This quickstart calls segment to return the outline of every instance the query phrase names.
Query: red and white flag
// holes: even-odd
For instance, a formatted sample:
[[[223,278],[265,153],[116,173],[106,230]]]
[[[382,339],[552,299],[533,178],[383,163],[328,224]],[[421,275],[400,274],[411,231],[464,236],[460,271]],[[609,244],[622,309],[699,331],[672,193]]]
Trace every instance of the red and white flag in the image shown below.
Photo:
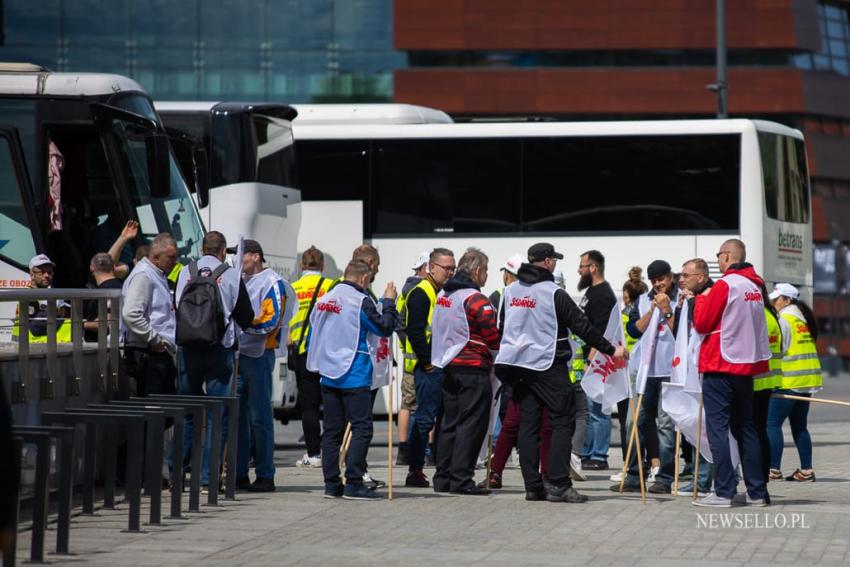
[[[636,390],[639,395],[644,393],[648,375],[652,363],[660,325],[667,324],[660,321],[660,310],[654,307],[648,326],[635,349],[640,353],[638,368],[636,374]]]
[[[616,359],[597,351],[588,364],[581,382],[581,386],[589,399],[601,404],[603,413],[610,415],[618,402],[631,396],[631,391],[628,370],[628,362],[624,359]],[[619,309],[616,304],[612,309],[604,336],[614,346],[621,346],[625,344],[625,338]]]

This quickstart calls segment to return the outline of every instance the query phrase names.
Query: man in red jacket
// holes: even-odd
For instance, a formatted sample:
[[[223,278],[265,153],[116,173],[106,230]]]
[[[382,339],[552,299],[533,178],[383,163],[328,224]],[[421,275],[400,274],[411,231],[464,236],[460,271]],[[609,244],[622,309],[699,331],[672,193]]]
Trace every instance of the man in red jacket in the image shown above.
[[[717,258],[723,277],[715,283],[708,294],[696,296],[693,321],[695,331],[704,335],[699,358],[699,369],[703,376],[703,395],[707,432],[715,469],[715,493],[694,502],[698,506],[731,507],[737,485],[737,475],[732,462],[728,437],[730,430],[738,445],[747,492],[738,503],[766,507],[768,498],[761,460],[761,448],[752,413],[753,376],[767,371],[770,354],[764,311],[763,281],[756,273],[752,265],[745,262],[746,252],[744,242],[731,238],[721,245]]]

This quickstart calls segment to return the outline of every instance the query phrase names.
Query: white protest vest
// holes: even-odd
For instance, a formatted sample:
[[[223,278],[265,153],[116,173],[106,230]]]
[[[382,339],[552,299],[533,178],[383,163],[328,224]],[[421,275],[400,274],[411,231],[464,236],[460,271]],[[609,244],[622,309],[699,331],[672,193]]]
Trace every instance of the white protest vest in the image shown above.
[[[495,360],[496,364],[503,364],[522,367],[540,372],[551,367],[555,356],[558,331],[554,299],[555,292],[560,288],[550,280],[530,285],[519,281],[505,288],[505,316],[504,329],[499,352]]]
[[[383,337],[375,335],[372,333],[367,333],[367,342],[373,369],[371,389],[373,390],[387,385],[391,382],[392,368],[392,337]],[[383,302],[379,300],[374,302],[378,313],[382,313],[383,307]]]
[[[672,363],[675,353],[675,338],[669,326],[663,316],[659,312],[658,326],[652,359],[647,376],[670,376],[672,372]],[[646,293],[640,296],[638,303],[639,314],[642,318],[651,308],[651,301]],[[638,348],[646,348],[649,346],[644,344],[644,338],[651,334],[647,328],[638,344]],[[671,302],[675,302],[675,298],[671,298]],[[635,354],[634,356],[639,360],[640,358]]]
[[[432,318],[431,360],[435,367],[444,368],[460,353],[469,341],[469,327],[464,305],[466,299],[478,291],[472,288],[468,288],[455,291],[448,295],[442,290],[437,297]]]
[[[351,286],[341,282],[317,301],[310,318],[311,331],[307,362],[307,369],[333,380],[343,377],[349,370],[358,351],[360,332],[360,314],[362,303],[368,297]]]
[[[176,317],[170,290],[168,286],[166,276],[145,258],[136,265],[123,284],[122,293],[126,294],[130,283],[137,277],[146,277],[152,282],[153,290],[152,299],[146,314],[153,331],[172,347],[176,346]],[[121,320],[121,337],[127,332]]]
[[[244,281],[250,298],[255,320],[262,312],[262,304],[264,299],[269,292],[282,279],[273,269],[267,268]],[[243,331],[240,335],[239,342],[239,353],[248,357],[257,358],[263,355],[269,334],[250,334]],[[279,297],[278,309],[283,310],[285,298]],[[283,318],[282,311],[279,316],[282,322]],[[279,324],[278,329],[282,327]]]
[[[736,364],[749,364],[770,359],[771,355],[764,311],[764,300],[761,290],[750,280],[738,274],[729,274],[720,278],[727,283],[729,289],[727,303],[721,318],[720,337],[721,357],[728,362]]]

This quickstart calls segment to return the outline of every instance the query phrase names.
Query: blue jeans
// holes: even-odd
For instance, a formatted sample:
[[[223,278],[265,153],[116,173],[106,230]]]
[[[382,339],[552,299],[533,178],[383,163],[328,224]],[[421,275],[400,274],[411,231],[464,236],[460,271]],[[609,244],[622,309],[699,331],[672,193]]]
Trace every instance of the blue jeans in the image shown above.
[[[762,467],[761,446],[753,418],[753,376],[743,376],[720,373],[705,373],[703,380],[703,396],[707,433],[714,462],[715,492],[719,497],[732,498],[736,493],[738,480],[735,469],[732,464],[729,437],[730,432],[738,445],[747,491],[751,498],[760,499],[767,497],[766,484]]]
[[[661,384],[669,381],[669,377],[648,377],[645,388],[644,396],[638,417],[638,431],[642,450],[649,452],[655,440],[647,438],[654,434],[657,438],[660,468],[655,477],[656,481],[668,487],[672,485],[674,473],[674,459],[678,457],[675,453],[675,424],[670,416],[661,408]],[[632,482],[638,482],[638,470],[635,452],[633,450],[628,473],[628,480]]]
[[[810,434],[807,428],[807,419],[810,403],[802,401],[785,399],[771,398],[769,404],[767,427],[767,433],[770,443],[770,468],[781,469],[781,461],[784,445],[782,426],[785,420],[789,419],[793,438],[799,455],[801,469],[807,470],[812,468],[812,444]],[[777,390],[778,393],[809,397],[811,393],[797,393],[792,390]]]
[[[595,402],[588,398],[587,403],[588,412],[587,414],[586,439],[580,455],[584,458],[599,461],[607,461],[608,452],[610,444],[611,430],[611,416],[603,414],[601,403]]]
[[[372,409],[373,405],[371,392],[369,387],[348,389],[321,386],[324,418],[324,429],[321,441],[322,466],[326,491],[334,491],[341,488],[339,461],[339,454],[342,443],[346,422],[351,424],[351,440],[346,458],[346,467],[345,476],[347,485],[363,485],[363,476],[366,472],[366,456],[373,434]]]
[[[713,477],[713,465],[706,460],[700,453],[699,456],[699,468],[697,480],[698,491],[707,493],[711,492]],[[694,451],[696,453],[695,448]]]
[[[236,471],[237,477],[247,477],[252,445],[255,453],[255,470],[257,478],[274,479],[275,471],[273,456],[274,452],[274,425],[271,399],[273,366],[275,362],[275,353],[273,349],[266,349],[263,355],[257,358],[240,355],[237,388],[237,393],[239,400],[239,432],[237,450],[237,462]]]
[[[190,395],[230,396],[233,371],[233,351],[221,348],[192,351],[180,351],[178,357],[179,395]],[[207,415],[206,437],[204,443],[201,482],[203,486],[209,484],[209,472],[210,450],[212,438],[212,417]],[[184,420],[184,469],[189,463],[192,445],[193,419],[190,415]],[[228,429],[228,413],[226,408],[223,409],[221,450],[223,455]]]
[[[425,460],[425,451],[428,444],[429,433],[435,424],[436,417],[439,412],[442,401],[442,380],[443,374],[442,369],[436,367],[428,373],[418,365],[414,370],[417,407],[412,417],[413,425],[409,439],[409,471],[422,471]]]

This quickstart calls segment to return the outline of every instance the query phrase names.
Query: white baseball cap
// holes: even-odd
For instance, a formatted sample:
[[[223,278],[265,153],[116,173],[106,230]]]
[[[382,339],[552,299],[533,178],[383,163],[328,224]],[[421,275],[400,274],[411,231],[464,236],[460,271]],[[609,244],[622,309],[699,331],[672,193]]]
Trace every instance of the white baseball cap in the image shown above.
[[[54,264],[46,254],[40,254],[33,257],[29,262],[29,269],[31,270],[36,267],[47,265],[55,266],[55,262]]]
[[[432,250],[424,250],[419,256],[415,264],[410,268],[414,270],[418,270],[425,264],[429,263]]]
[[[774,300],[781,296],[784,296],[793,299],[799,298],[799,289],[788,283],[776,283],[773,290],[768,297],[770,300]]]
[[[506,271],[511,274],[516,276],[521,265],[526,261],[521,253],[512,255],[500,269],[500,271]]]

